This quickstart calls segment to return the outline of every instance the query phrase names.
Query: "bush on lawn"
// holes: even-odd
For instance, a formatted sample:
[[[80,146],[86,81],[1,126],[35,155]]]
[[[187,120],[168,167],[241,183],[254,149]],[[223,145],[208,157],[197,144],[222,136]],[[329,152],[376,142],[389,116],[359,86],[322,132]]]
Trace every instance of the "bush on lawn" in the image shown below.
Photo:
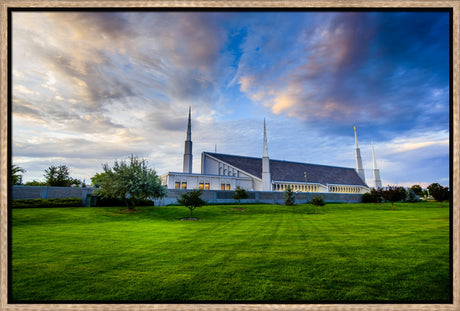
[[[82,207],[82,200],[78,198],[65,198],[63,199],[22,199],[12,200],[12,208],[42,208],[63,207]]]

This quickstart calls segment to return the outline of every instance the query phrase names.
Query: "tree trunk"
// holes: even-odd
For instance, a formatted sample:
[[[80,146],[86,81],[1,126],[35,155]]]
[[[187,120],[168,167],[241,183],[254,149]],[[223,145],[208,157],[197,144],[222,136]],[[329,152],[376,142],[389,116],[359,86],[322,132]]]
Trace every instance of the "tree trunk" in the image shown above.
[[[392,210],[394,210],[394,206],[393,202],[391,202],[392,206]]]
[[[125,199],[125,203],[126,203],[128,209],[130,210],[134,210],[135,206],[135,203],[128,199]]]

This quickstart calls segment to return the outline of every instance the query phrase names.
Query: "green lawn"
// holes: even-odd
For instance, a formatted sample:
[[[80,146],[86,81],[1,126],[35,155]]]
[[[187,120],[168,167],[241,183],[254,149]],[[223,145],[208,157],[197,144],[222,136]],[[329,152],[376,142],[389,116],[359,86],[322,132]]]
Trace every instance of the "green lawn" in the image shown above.
[[[449,208],[439,208],[439,203],[420,203],[412,204],[396,203],[394,212],[389,204],[329,204],[319,209],[321,214],[315,214],[313,205],[299,205],[294,207],[267,205],[242,205],[246,211],[233,210],[229,205],[206,206],[196,209],[193,215],[202,221],[179,221],[180,217],[189,217],[189,210],[183,207],[140,207],[137,213],[127,213],[118,208],[77,208],[13,209],[12,214],[12,297],[14,302],[31,301],[112,301],[187,302],[206,301],[239,302],[350,302],[360,301],[381,302],[389,301],[408,302],[449,302],[451,298],[449,243]]]

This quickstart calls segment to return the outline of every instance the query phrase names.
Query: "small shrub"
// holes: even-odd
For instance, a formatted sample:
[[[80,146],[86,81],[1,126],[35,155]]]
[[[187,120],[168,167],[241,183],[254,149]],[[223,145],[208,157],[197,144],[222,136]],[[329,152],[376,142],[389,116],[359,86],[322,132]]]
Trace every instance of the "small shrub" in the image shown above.
[[[316,206],[324,206],[325,204],[321,196],[316,196],[318,197],[314,197],[311,201],[311,205],[312,204]]]
[[[249,195],[245,189],[240,188],[240,186],[237,186],[233,195],[233,199],[234,199],[238,201],[238,208],[240,208],[240,203],[241,199],[245,199],[249,198]]]
[[[284,198],[285,205],[290,206],[294,206],[295,204],[295,197],[293,192],[290,186],[288,186],[285,191]]]
[[[322,198],[321,196],[318,196],[314,197],[311,201],[311,205],[312,203],[315,207],[315,215],[317,212],[317,207],[320,206],[324,206],[325,204],[325,203]]]
[[[43,208],[64,207],[82,207],[82,200],[78,198],[65,198],[63,199],[22,199],[12,200],[12,208]]]

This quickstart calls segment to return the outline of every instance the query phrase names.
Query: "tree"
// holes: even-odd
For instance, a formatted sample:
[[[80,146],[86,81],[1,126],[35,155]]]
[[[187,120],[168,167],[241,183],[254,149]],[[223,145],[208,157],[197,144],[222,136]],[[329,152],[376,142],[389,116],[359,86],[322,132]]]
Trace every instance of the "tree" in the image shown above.
[[[410,188],[407,190],[407,194],[405,200],[408,202],[418,202],[419,200],[418,194],[417,196],[415,192],[412,188]]]
[[[423,194],[422,191],[422,187],[419,185],[414,185],[410,187],[411,191],[412,189],[413,191],[416,195],[421,196]]]
[[[22,174],[19,173],[25,173],[26,171],[25,169],[20,167],[17,165],[12,165],[11,168],[11,181],[13,185],[20,184],[22,179]]]
[[[321,196],[318,196],[314,197],[311,201],[311,205],[312,203],[315,207],[315,214],[317,214],[317,207],[320,206],[324,206],[325,204]]]
[[[369,193],[364,193],[362,196],[362,202],[365,203],[381,203],[382,201],[382,188],[378,188],[376,189],[372,188]]]
[[[100,188],[95,190],[95,194],[99,195],[103,198],[115,198],[122,199],[130,211],[135,209],[136,200],[151,198],[160,198],[166,196],[166,190],[156,173],[156,171],[147,167],[147,161],[144,159],[140,160],[132,155],[131,155],[128,162],[121,160],[120,162],[115,161],[112,168],[107,164],[103,164],[103,168],[104,172],[99,175]]]
[[[295,204],[295,197],[293,192],[290,186],[288,186],[285,191],[284,198],[285,205],[290,206],[294,206]]]
[[[34,180],[32,181],[27,182],[23,185],[28,186],[47,186],[47,184],[48,183],[44,182]]]
[[[443,208],[442,201],[447,200],[449,200],[450,196],[449,193],[449,189],[448,187],[444,187],[440,185],[437,183],[431,183],[427,188],[429,195],[431,195],[436,201],[440,202],[441,206],[441,208]]]
[[[94,187],[99,188],[103,181],[106,176],[107,175],[103,172],[101,173],[97,173],[92,177],[91,178],[91,185],[96,186]]]
[[[238,200],[238,208],[240,208],[240,201],[241,199],[245,199],[249,198],[249,195],[245,189],[240,188],[240,186],[237,186],[233,195],[233,199]]]
[[[205,201],[201,199],[202,191],[203,190],[192,190],[194,191],[190,191],[183,193],[177,201],[179,204],[183,205],[189,209],[190,211],[190,218],[188,219],[193,219],[192,214],[193,210],[206,204],[206,202]]]
[[[45,169],[45,173],[44,175],[46,184],[49,186],[64,187],[69,187],[73,185],[80,185],[81,181],[77,179],[70,177],[69,168],[65,165],[56,166],[52,165],[47,169]]]
[[[394,209],[394,202],[400,201],[406,198],[406,192],[404,188],[403,187],[395,186],[388,186],[387,188],[382,191],[382,197],[387,201],[391,202],[392,208],[393,211]]]

